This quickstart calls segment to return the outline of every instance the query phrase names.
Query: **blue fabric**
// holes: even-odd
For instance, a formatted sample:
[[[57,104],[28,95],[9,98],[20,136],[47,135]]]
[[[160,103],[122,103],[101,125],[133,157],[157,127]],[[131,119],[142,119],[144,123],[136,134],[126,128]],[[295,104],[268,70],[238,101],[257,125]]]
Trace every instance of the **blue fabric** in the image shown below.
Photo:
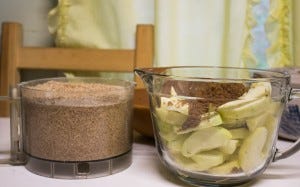
[[[297,140],[300,136],[300,117],[299,106],[294,104],[289,104],[283,114],[282,117],[279,129],[279,137],[285,139],[291,140],[293,141]]]
[[[268,17],[269,11],[269,0],[261,0],[260,4],[255,5],[253,9],[253,14],[256,20],[257,25],[253,28],[251,32],[253,37],[254,37],[254,41],[252,47],[252,49],[257,61],[257,66],[256,68],[264,69],[268,69],[269,67],[268,62],[267,64],[266,50],[270,45],[265,30],[265,23]]]

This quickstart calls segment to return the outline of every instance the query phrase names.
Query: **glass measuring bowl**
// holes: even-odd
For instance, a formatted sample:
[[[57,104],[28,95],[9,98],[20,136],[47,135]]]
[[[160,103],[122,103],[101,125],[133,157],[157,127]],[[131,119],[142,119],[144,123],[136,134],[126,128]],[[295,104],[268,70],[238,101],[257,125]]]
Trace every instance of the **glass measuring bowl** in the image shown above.
[[[244,183],[262,174],[271,162],[288,157],[300,149],[300,144],[299,140],[286,150],[282,151],[276,148],[276,144],[278,133],[278,128],[282,113],[288,101],[298,98],[299,90],[290,88],[290,76],[284,73],[254,69],[214,67],[167,67],[163,68],[145,68],[135,69],[136,73],[142,78],[147,88],[150,100],[150,108],[158,154],[163,164],[173,173],[185,182],[196,185],[235,185]]]

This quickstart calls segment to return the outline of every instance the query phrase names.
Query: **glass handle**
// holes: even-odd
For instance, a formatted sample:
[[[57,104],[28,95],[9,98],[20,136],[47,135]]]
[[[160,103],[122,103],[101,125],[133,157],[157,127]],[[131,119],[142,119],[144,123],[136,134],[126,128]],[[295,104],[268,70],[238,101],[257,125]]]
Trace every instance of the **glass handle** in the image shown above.
[[[275,161],[286,158],[292,155],[300,150],[300,138],[298,138],[298,140],[287,149],[283,151],[277,149],[275,155],[273,159],[273,161]],[[293,88],[290,92],[290,94],[288,98],[289,101],[292,100],[296,99],[300,99],[300,89],[295,89]]]
[[[25,163],[25,156],[23,150],[22,126],[21,123],[21,114],[20,110],[21,110],[20,104],[20,100],[17,88],[13,88],[11,89],[10,90],[10,98],[12,98],[12,102],[10,104],[10,119],[11,147],[11,151],[10,164],[16,165],[20,165]]]
[[[2,100],[10,102],[10,141],[11,145],[10,150],[10,158],[9,160],[1,161],[1,164],[22,165],[25,163],[25,156],[23,151],[22,130],[21,120],[20,105],[20,100],[17,88],[11,88],[9,94],[9,96],[0,96],[0,100]]]
[[[286,150],[284,151],[279,151],[281,150],[277,149],[275,155],[273,159],[273,161],[275,161],[286,158],[292,155],[300,150],[300,139],[298,139],[295,143]]]

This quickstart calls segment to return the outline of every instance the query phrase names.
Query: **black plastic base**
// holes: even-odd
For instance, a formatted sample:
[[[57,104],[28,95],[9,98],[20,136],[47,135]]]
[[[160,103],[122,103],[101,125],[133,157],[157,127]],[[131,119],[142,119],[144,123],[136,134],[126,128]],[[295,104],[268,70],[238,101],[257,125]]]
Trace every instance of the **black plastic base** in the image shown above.
[[[72,162],[60,162],[40,159],[27,155],[27,162],[25,166],[28,170],[38,175],[39,175],[51,178],[72,179],[83,179],[101,177],[117,173],[124,170],[130,166],[132,162],[132,152],[130,151],[126,153],[116,157],[110,158],[104,160],[94,161]]]

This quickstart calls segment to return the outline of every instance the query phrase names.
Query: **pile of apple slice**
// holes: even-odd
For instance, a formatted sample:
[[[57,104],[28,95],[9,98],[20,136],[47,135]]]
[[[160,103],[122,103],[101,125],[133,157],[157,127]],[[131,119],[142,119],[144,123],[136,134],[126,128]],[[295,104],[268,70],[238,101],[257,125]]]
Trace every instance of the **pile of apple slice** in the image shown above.
[[[184,131],[179,130],[188,117],[189,107],[187,102],[183,102],[184,98],[177,97],[175,93],[171,98],[161,97],[161,105],[155,109],[155,113],[156,122],[159,134],[171,156],[179,166],[187,170],[198,171],[221,175],[241,172],[250,173],[257,169],[265,163],[269,154],[274,141],[277,123],[279,119],[278,115],[282,109],[282,105],[278,102],[272,101],[271,96],[271,84],[268,82],[251,83],[250,90],[236,100],[228,102],[201,116],[201,120],[198,126]]]

